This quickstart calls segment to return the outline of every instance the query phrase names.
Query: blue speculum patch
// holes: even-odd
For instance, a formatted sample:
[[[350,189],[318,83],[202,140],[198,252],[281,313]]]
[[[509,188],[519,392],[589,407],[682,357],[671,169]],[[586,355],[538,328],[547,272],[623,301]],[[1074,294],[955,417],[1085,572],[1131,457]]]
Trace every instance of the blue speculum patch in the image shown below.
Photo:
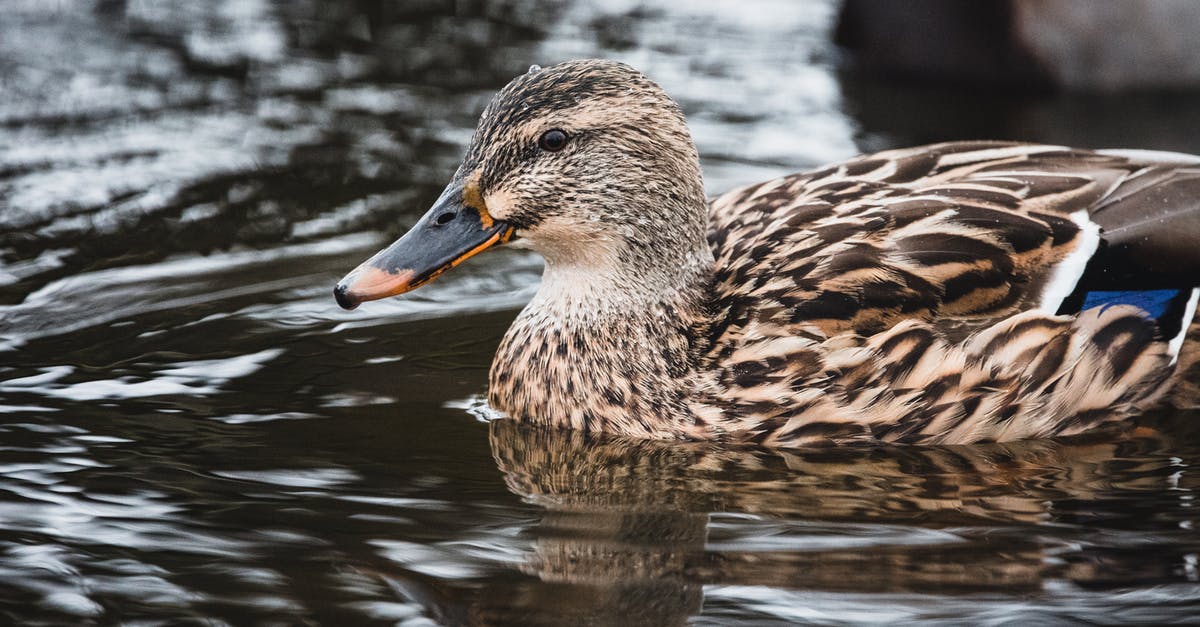
[[[1123,304],[1133,305],[1144,310],[1153,318],[1158,319],[1165,315],[1171,307],[1172,301],[1180,297],[1187,290],[1166,289],[1162,290],[1138,291],[1092,291],[1087,293],[1081,310],[1085,311],[1097,307],[1105,307]]]

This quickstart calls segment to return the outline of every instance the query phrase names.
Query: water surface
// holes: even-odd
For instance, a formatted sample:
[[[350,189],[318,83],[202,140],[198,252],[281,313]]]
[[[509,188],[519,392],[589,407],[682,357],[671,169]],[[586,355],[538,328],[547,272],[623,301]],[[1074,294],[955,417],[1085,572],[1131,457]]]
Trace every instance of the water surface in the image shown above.
[[[1193,526],[1200,443],[1193,413],[1152,417],[1134,434],[990,446],[784,452],[629,441],[532,430],[477,418],[492,351],[509,322],[536,287],[541,262],[525,252],[498,251],[409,296],[340,312],[329,294],[335,280],[414,221],[451,174],[489,94],[530,65],[586,55],[631,61],[663,84],[689,113],[711,192],[875,149],[943,139],[1000,138],[1197,151],[1195,95],[1036,96],[862,80],[837,68],[840,54],[827,43],[836,7],[826,2],[582,3],[525,1],[441,3],[98,0],[92,3],[12,2],[0,29],[0,621],[25,624],[292,624],[857,623],[923,620],[950,624],[1077,620],[1102,623],[1187,620],[1200,605],[1200,538]]]

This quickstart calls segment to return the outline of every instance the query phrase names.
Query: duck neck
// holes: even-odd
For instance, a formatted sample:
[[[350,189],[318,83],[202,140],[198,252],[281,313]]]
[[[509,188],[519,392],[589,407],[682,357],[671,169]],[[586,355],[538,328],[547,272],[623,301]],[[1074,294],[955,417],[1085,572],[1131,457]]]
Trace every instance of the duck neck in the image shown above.
[[[689,246],[671,246],[666,250],[659,249],[652,240],[652,234],[640,239],[628,236],[617,238],[599,237],[578,239],[566,242],[562,250],[555,246],[538,246],[546,262],[539,290],[526,311],[551,313],[559,319],[586,327],[612,319],[621,320],[646,314],[663,305],[673,305],[689,310],[698,309],[715,261],[706,240]]]
[[[492,406],[517,419],[552,426],[662,438],[688,436],[696,427],[693,411],[699,331],[705,326],[713,257],[706,241],[668,251],[632,244],[628,238],[620,238],[620,247],[605,239],[571,242],[569,250],[540,250],[547,261],[540,290],[507,331],[492,365],[490,399]]]

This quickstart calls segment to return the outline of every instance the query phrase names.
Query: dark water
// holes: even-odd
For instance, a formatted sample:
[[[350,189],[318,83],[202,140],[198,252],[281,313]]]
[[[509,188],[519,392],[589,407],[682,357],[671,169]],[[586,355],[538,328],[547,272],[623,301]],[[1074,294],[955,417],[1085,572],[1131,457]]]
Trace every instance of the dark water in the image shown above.
[[[826,43],[836,6],[763,0],[650,5],[616,0],[584,6],[537,0],[388,2],[119,0],[65,1],[4,0],[0,28],[0,622],[27,624],[513,624],[864,623],[916,621],[971,623],[1186,621],[1200,612],[1200,536],[1195,529],[1200,415],[1161,416],[1133,435],[974,447],[775,452],[599,439],[531,431],[476,419],[492,352],[506,325],[536,285],[540,262],[522,253],[499,251],[412,295],[342,313],[329,296],[334,281],[415,219],[446,181],[489,94],[530,64],[603,55],[635,63],[663,84],[689,112],[712,192],[872,149],[936,140],[983,137],[1199,151],[1200,98],[1189,94],[1051,97],[862,81],[835,71],[839,54]]]

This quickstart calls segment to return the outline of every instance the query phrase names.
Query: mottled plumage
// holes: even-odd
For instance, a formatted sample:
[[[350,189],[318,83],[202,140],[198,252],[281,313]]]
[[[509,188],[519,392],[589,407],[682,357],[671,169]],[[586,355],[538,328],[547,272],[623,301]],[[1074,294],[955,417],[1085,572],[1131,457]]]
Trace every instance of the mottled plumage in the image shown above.
[[[1126,277],[1131,269],[1149,286],[1200,284],[1197,248],[1165,252],[1176,264],[1156,264],[1151,255],[1163,252],[1159,242],[1122,237],[1130,218],[1166,216],[1164,226],[1150,235],[1197,237],[1200,205],[1200,160],[1160,163],[1152,155],[1128,156],[1047,146],[989,142],[961,142],[885,152],[735,190],[712,201],[709,236],[716,256],[714,297],[718,313],[708,358],[744,426],[734,428],[758,441],[781,445],[853,436],[887,441],[959,443],[1076,433],[1147,407],[1165,390],[1173,358],[1157,326],[1141,311],[1129,306],[1072,310],[1070,302],[1078,287],[1135,288]],[[1058,268],[1081,251],[1092,266],[1055,284]]]
[[[515,235],[547,259],[541,289],[509,329],[497,352],[491,374],[490,403],[517,421],[654,438],[718,439],[787,447],[847,442],[970,443],[1077,433],[1144,409],[1162,400],[1179,362],[1189,369],[1199,360],[1195,341],[1185,341],[1200,281],[1200,158],[1168,153],[1096,151],[1000,142],[949,143],[880,153],[745,187],[705,201],[698,159],[681,111],[657,86],[628,65],[581,60],[531,72],[503,88],[484,113],[466,158],[447,191],[496,236],[456,260]],[[339,296],[356,302],[410,289],[417,271],[384,269],[403,279],[397,289],[354,292],[353,281],[339,287]],[[1122,291],[1163,290],[1161,312]],[[568,144],[548,150],[538,139],[549,130],[566,132]]]

